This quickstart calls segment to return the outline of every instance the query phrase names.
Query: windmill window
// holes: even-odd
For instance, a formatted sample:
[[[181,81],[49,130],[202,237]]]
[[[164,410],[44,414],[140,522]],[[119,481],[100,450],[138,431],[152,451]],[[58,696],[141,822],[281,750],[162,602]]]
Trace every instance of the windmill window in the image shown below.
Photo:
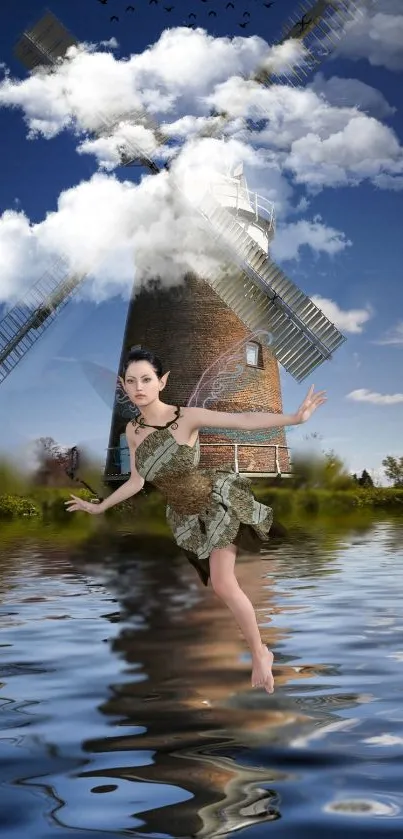
[[[254,342],[249,342],[246,347],[246,361],[247,365],[257,367],[259,366],[260,348],[259,344]]]

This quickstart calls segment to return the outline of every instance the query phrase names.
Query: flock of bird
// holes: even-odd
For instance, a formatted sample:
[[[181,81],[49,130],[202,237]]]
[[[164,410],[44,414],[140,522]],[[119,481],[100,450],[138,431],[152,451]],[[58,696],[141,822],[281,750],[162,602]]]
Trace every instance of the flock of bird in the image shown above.
[[[192,11],[188,16],[188,20],[185,24],[187,27],[195,29],[197,25],[197,15]],[[243,29],[244,29],[250,24],[251,14],[247,11],[243,11],[243,21],[238,22],[238,26]],[[225,5],[225,11],[231,10],[235,11],[235,4],[232,0],[228,0]],[[275,4],[275,0],[269,0],[268,2],[265,0],[262,5],[267,9],[269,9]],[[127,5],[125,12],[131,14],[136,12],[136,7],[132,5]],[[148,5],[160,6],[160,0],[148,0]],[[172,5],[168,6],[163,6],[164,11],[170,13],[176,8]],[[110,22],[119,22],[119,16],[114,14],[110,18]],[[208,17],[217,17],[217,13],[213,8],[208,13]],[[103,5],[107,5],[108,0],[99,0],[97,1]],[[201,0],[205,4],[208,0]]]

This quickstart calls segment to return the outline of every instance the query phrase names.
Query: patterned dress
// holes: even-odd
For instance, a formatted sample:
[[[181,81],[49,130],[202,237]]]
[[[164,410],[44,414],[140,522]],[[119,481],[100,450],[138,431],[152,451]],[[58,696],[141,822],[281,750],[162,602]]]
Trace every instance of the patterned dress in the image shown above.
[[[166,518],[175,540],[197,572],[203,584],[207,586],[210,574],[209,557],[213,549],[225,547],[232,542],[245,551],[257,553],[265,546],[273,520],[272,508],[258,502],[254,497],[249,479],[241,476],[233,469],[199,468],[200,454],[200,442],[198,436],[193,446],[177,443],[168,427],[162,427],[152,432],[137,445],[135,454],[136,468],[140,475],[160,490],[167,501]]]

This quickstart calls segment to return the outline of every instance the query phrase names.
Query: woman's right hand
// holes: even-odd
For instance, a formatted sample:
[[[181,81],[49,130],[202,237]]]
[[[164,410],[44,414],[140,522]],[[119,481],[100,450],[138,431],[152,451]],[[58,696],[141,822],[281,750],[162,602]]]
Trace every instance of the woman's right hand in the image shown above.
[[[84,511],[90,514],[95,515],[100,514],[103,512],[100,508],[100,503],[89,502],[82,499],[72,494],[71,493],[71,498],[65,502],[66,510],[70,512],[77,511]]]

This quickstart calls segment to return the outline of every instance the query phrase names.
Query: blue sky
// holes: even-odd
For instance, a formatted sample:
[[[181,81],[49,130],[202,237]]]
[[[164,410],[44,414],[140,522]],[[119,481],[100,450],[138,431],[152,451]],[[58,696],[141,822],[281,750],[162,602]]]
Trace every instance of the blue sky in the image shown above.
[[[304,383],[298,384],[282,369],[284,412],[294,412],[311,383],[328,391],[328,402],[308,424],[289,433],[291,448],[312,431],[320,433],[324,449],[335,448],[353,472],[368,468],[378,475],[385,455],[402,455],[403,389],[401,367],[403,344],[402,240],[401,235],[403,172],[403,111],[401,105],[403,54],[403,7],[397,0],[380,0],[342,43],[338,52],[309,77],[305,92],[285,88],[264,105],[271,113],[264,139],[267,166],[258,165],[244,150],[247,184],[275,201],[279,228],[272,250],[277,261],[302,290],[311,296],[347,337],[346,343]],[[111,149],[83,145],[83,137],[63,127],[58,93],[18,88],[14,80],[29,77],[13,56],[13,46],[24,27],[36,21],[44,11],[40,2],[23,0],[2,12],[0,60],[11,75],[8,88],[0,85],[0,140],[1,162],[0,209],[0,317],[12,292],[27,290],[61,247],[74,263],[84,251],[87,262],[99,247],[96,230],[111,223],[103,204],[113,207],[122,227],[126,215],[149,206],[146,193],[122,192],[122,182],[138,182],[143,170],[101,167]],[[270,45],[281,36],[281,27],[295,3],[283,0],[267,10],[259,0],[246,0],[233,11],[217,0],[179,0],[151,5],[145,0],[134,0],[135,13],[126,12],[127,0],[109,0],[105,6],[95,0],[55,0],[49,7],[80,40],[97,45],[116,37],[111,94],[115,101],[129,71],[128,56],[144,54],[136,72],[161,94],[155,119],[169,121],[192,112],[193,103],[214,91],[215,102],[227,102],[228,88],[218,92],[214,85],[243,70],[253,69],[262,53],[262,38]],[[132,256],[134,248],[137,282],[144,267],[147,243],[126,239],[108,256],[107,250],[79,293],[0,387],[0,436],[2,450],[24,459],[29,440],[48,434],[64,445],[82,444],[103,457],[108,441],[112,408],[93,389],[79,362],[91,361],[116,371],[133,274]],[[243,37],[242,58],[216,53],[224,65],[221,78],[201,80],[212,51],[227,36]],[[79,71],[103,109],[108,106],[105,80],[97,91],[93,53]],[[194,43],[185,46],[179,30],[193,11],[203,32]],[[169,18],[171,55],[177,55],[177,69],[163,67],[164,53],[148,49],[165,37]],[[74,105],[91,118],[91,105],[80,101],[81,90],[76,89]],[[167,109],[167,98],[182,88],[174,114]],[[238,25],[246,8],[250,11],[250,26],[243,31]],[[159,259],[164,258],[164,231],[157,230]],[[27,136],[35,118],[37,131],[33,139]],[[239,152],[234,135],[231,155]],[[207,15],[210,9],[217,9],[217,19]],[[189,82],[192,67],[198,82]]]

